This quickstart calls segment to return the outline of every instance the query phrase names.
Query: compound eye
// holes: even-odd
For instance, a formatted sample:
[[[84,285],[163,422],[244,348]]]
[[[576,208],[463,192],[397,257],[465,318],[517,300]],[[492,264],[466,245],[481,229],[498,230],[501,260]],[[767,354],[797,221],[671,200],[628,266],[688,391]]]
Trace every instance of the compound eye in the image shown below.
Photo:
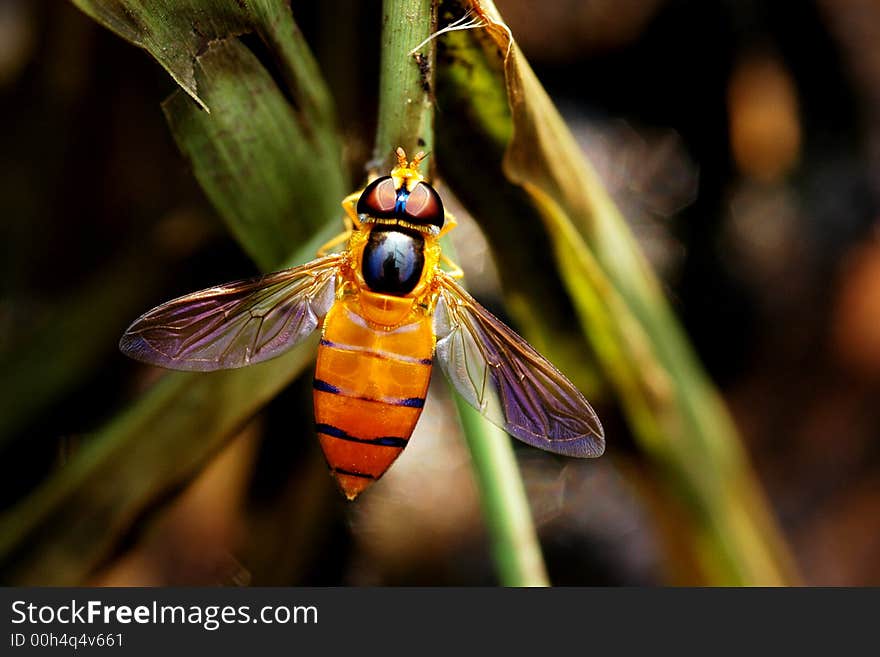
[[[393,180],[389,175],[375,180],[364,189],[357,203],[357,215],[367,215],[373,217],[390,217],[394,215],[397,201],[397,193]]]
[[[423,182],[419,182],[406,199],[404,212],[406,219],[415,225],[432,225],[442,229],[444,221],[444,211],[442,202],[439,195],[434,188]]]

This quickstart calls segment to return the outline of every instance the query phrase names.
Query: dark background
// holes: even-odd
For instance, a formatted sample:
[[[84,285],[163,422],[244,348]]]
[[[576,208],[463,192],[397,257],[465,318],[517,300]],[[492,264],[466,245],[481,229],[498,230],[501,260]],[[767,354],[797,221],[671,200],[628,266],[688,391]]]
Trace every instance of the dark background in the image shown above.
[[[856,0],[801,2],[631,0],[497,1],[519,43],[627,216],[704,364],[725,395],[806,584],[880,585],[880,385],[880,245],[877,228],[877,193],[880,182],[880,7]],[[0,302],[0,389],[7,413],[18,412],[14,441],[0,453],[0,507],[8,509],[65,462],[66,457],[158,375],[116,353],[116,340],[130,320],[162,299],[255,272],[210,208],[171,140],[158,103],[174,89],[172,80],[148,57],[62,2],[3,0],[0,4],[0,111],[4,138],[0,158],[2,268]],[[291,413],[311,414],[306,376],[254,418],[193,484],[144,514],[91,581],[103,584],[492,584],[495,580],[466,454],[446,413],[448,392],[434,385],[436,411],[426,410],[416,445],[369,495],[352,507],[338,497],[325,473],[311,481],[317,447],[288,439]],[[623,458],[575,464],[517,447],[553,582],[561,584],[687,583],[676,553],[658,540],[650,500]],[[375,117],[380,3],[293,3],[294,16],[310,42],[336,97],[346,161],[355,180],[370,153]],[[50,388],[21,386],[22,377],[49,380],[57,345],[70,342],[69,354],[82,356],[75,375]],[[486,304],[501,304],[488,286]]]

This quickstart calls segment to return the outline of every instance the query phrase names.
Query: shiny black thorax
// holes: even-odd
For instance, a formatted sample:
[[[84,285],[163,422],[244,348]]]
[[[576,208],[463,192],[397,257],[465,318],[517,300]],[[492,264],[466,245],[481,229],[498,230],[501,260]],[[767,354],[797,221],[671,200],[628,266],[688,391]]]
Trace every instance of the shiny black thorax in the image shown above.
[[[362,263],[362,273],[365,281],[370,289],[375,292],[397,296],[403,296],[412,291],[419,282],[425,263],[424,250],[425,244],[424,237],[417,231],[396,226],[379,224],[373,227],[363,252]]]
[[[425,261],[424,253],[425,245],[424,233],[437,233],[443,225],[444,213],[442,203],[436,191],[426,183],[420,182],[410,191],[404,185],[396,189],[392,177],[384,177],[376,180],[366,187],[358,201],[357,212],[363,219],[396,220],[388,223],[380,222],[373,225],[362,257],[362,276],[372,292],[404,297],[415,288],[421,277]]]

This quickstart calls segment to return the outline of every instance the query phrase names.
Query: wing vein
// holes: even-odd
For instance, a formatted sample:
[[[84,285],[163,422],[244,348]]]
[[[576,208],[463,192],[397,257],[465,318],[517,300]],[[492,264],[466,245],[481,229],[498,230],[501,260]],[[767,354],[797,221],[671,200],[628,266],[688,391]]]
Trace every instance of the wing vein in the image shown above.
[[[564,375],[517,334],[485,309],[443,271],[437,275],[440,284],[438,306],[435,316],[435,331],[437,335],[437,359],[443,371],[462,396],[486,417],[518,439],[543,449],[572,456],[591,457],[600,455],[604,449],[604,434],[598,418],[586,399]]]

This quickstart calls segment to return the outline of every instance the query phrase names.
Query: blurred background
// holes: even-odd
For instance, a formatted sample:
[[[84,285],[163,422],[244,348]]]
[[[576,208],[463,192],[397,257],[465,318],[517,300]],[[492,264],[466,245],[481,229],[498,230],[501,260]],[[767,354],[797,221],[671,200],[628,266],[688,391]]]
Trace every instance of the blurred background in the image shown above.
[[[880,5],[866,0],[765,3],[758,0],[545,0],[495,0],[524,52],[624,213],[707,370],[724,395],[805,584],[880,585],[880,374]],[[115,343],[131,320],[162,300],[257,272],[220,223],[174,145],[158,104],[176,87],[155,61],[66,4],[44,0],[0,0],[0,87],[4,145],[0,153],[1,244],[0,351],[0,512],[10,512],[47,482],[103,426],[162,375],[119,354]],[[310,371],[255,415],[192,481],[137,512],[84,581],[94,584],[490,585],[496,580],[469,461],[446,384],[437,377],[412,444],[385,477],[353,505],[334,489],[311,431]],[[687,555],[660,529],[669,519],[609,395],[596,406],[607,427],[609,454],[595,461],[568,460],[516,445],[551,580],[560,585],[699,584]],[[358,182],[373,145],[379,53],[380,2],[294,2],[293,11],[335,96],[350,179]],[[465,221],[457,239],[472,290],[487,306],[504,313],[489,254],[476,226]],[[16,581],[10,569],[0,581]]]

